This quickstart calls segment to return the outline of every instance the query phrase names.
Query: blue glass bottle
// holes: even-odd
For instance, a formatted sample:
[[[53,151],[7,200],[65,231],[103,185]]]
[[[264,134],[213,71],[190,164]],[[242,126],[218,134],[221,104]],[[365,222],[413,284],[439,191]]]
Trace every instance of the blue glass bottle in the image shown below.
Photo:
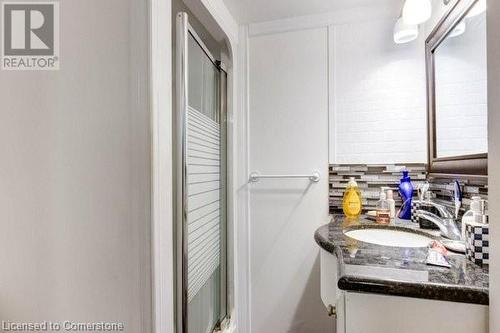
[[[399,216],[399,218],[407,220],[411,220],[411,205],[413,194],[413,187],[407,170],[403,171],[403,176],[400,181],[399,190],[403,203]]]

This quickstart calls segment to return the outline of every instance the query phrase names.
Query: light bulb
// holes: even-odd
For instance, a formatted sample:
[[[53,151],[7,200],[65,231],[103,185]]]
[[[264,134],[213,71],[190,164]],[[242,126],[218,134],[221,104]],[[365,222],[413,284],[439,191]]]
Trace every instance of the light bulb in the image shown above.
[[[449,35],[451,38],[459,36],[463,34],[466,30],[466,25],[465,21],[461,21],[451,32]]]
[[[426,21],[431,17],[432,11],[432,5],[430,0],[406,0],[403,8],[402,17],[405,24],[415,25],[420,24]]]
[[[407,43],[414,40],[418,37],[418,26],[416,25],[409,25],[404,23],[402,19],[403,18],[399,18],[396,23],[394,27],[394,41],[396,44],[400,44]]]

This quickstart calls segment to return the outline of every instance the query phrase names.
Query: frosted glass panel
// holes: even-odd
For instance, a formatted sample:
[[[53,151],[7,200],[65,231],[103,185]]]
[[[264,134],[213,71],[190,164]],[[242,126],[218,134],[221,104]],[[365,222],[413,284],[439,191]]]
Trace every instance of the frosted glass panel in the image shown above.
[[[191,301],[207,282],[220,264],[220,244],[221,198],[220,194],[221,188],[220,175],[221,171],[220,164],[220,130],[218,124],[193,108],[189,107],[188,114],[188,147],[187,151],[188,197],[188,205],[189,209],[187,217],[188,243],[188,301]]]
[[[188,33],[188,65],[187,69],[188,85],[188,104],[186,116],[186,163],[187,169],[186,176],[187,190],[186,229],[187,252],[184,256],[187,260],[187,325],[189,333],[211,333],[225,315],[223,295],[225,269],[222,264],[225,260],[223,237],[225,230],[225,184],[224,151],[223,130],[221,126],[220,85],[220,71],[206,54],[192,35]]]

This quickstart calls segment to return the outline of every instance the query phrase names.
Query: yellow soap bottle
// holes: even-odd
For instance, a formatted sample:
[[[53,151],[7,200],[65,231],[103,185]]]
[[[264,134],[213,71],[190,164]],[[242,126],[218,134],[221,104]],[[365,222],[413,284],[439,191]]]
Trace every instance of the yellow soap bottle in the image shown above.
[[[361,193],[356,182],[354,177],[350,177],[350,179],[347,185],[346,190],[343,197],[343,212],[347,217],[352,218],[358,217],[361,213],[362,209],[362,200]]]

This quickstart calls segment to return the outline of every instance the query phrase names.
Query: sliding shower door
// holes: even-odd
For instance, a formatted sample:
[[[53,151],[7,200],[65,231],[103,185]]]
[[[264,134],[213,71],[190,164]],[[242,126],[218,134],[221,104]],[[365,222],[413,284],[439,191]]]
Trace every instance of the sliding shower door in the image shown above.
[[[210,333],[219,328],[226,314],[226,149],[225,83],[226,75],[219,64],[212,56],[189,24],[187,14],[179,13],[177,20],[177,95],[177,119],[176,123],[178,158],[177,188],[178,196],[177,200],[178,256],[178,313],[179,333]]]

